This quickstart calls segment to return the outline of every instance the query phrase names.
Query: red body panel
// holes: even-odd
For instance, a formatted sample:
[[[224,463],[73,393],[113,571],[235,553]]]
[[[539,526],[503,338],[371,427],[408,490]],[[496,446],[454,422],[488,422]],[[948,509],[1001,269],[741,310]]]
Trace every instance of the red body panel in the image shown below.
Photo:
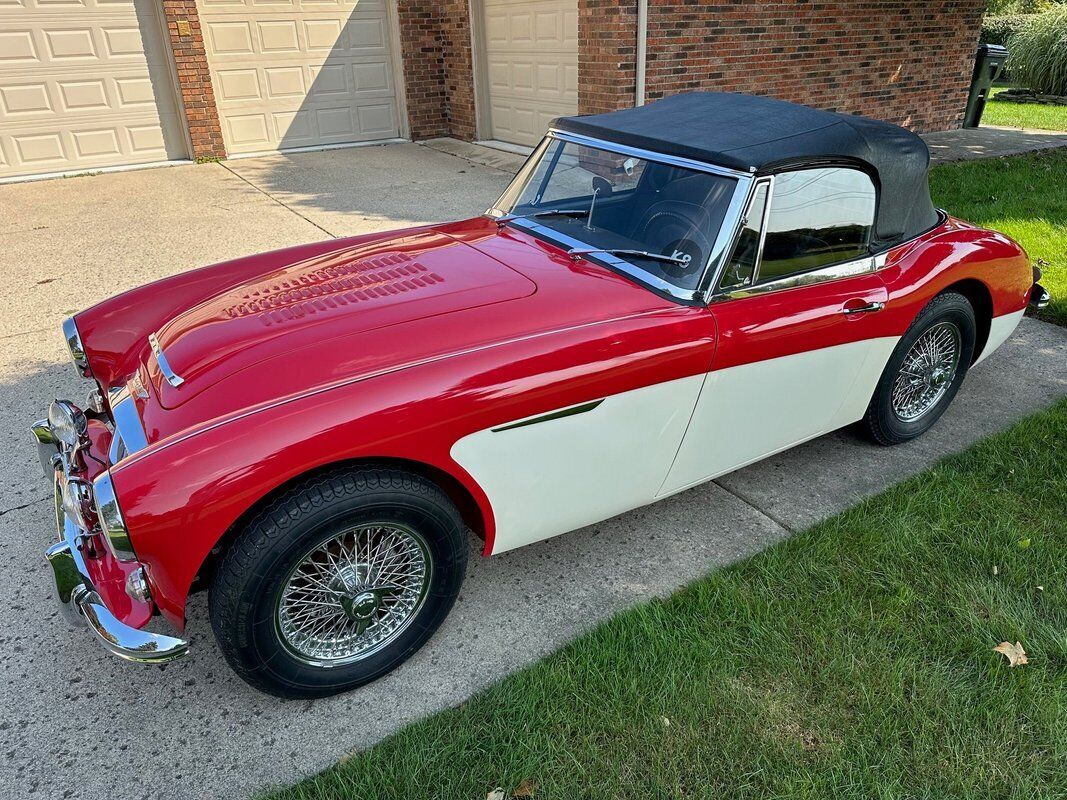
[[[315,467],[352,459],[394,458],[417,462],[448,473],[467,489],[480,510],[488,553],[493,546],[493,512],[488,497],[448,453],[458,438],[493,425],[656,383],[731,366],[874,336],[900,336],[930,297],[959,279],[979,280],[989,291],[996,316],[1025,307],[1031,281],[1025,254],[1004,236],[953,221],[890,253],[886,268],[874,274],[704,307],[676,304],[594,263],[579,261],[526,233],[480,218],[441,227],[332,242],[253,257],[182,275],[101,304],[76,317],[95,375],[106,386],[140,371],[150,396],[139,404],[150,445],[112,468],[113,479],[138,557],[145,563],[157,606],[180,628],[192,579],[218,541],[250,507],[277,487]],[[362,289],[337,282],[356,277],[340,268],[358,261],[383,264],[399,251],[409,258],[392,266],[425,266],[413,274],[385,275],[379,285],[433,273],[443,280],[378,297],[336,299]],[[191,383],[176,390],[161,380],[143,338],[159,329],[173,367]],[[838,315],[842,305],[857,298],[885,300],[885,311],[856,320]],[[307,304],[304,317],[273,318],[281,291],[309,291],[280,305]],[[333,305],[311,291],[327,284]],[[283,339],[274,329],[291,330]]]
[[[1017,244],[1001,234],[950,219],[936,229],[888,253],[885,268],[877,272],[711,305],[721,330],[715,368],[719,369],[875,337],[901,336],[929,300],[949,286],[964,280],[978,280],[989,292],[995,317],[1026,308],[1033,277],[1027,258]],[[840,313],[847,306],[861,305],[872,301],[885,302],[885,308],[880,313],[845,316]]]

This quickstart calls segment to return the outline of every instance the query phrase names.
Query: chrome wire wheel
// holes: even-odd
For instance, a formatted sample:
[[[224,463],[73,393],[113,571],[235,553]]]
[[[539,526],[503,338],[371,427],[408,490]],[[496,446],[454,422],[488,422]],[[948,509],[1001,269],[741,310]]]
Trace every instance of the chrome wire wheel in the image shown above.
[[[904,422],[912,422],[919,419],[932,410],[949,390],[958,370],[961,350],[961,335],[958,327],[950,322],[942,322],[931,327],[916,340],[904,358],[893,385],[891,403],[894,414]]]
[[[351,528],[317,545],[300,559],[283,584],[275,615],[277,629],[282,643],[294,657],[306,664],[322,667],[338,666],[360,660],[380,651],[399,636],[423,607],[432,575],[432,563],[427,542],[416,530],[394,522],[368,523]]]

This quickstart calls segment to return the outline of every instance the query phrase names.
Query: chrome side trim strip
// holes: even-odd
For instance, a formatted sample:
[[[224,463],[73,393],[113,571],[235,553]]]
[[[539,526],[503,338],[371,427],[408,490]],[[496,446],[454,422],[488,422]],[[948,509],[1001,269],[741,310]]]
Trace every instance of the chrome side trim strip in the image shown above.
[[[109,390],[109,403],[115,426],[110,456],[112,465],[118,460],[122,448],[126,454],[131,454],[148,447],[148,440],[138,413],[134,399],[127,385]]]
[[[744,298],[831,281],[877,271],[886,265],[885,253],[878,256],[868,256],[789,276],[761,284],[731,290],[717,294],[712,298],[712,302]]]
[[[91,377],[91,372],[83,344],[74,317],[67,317],[62,324],[63,336],[73,363],[83,377]]]
[[[180,376],[171,368],[163,350],[156,337],[155,333],[149,333],[148,340],[152,351],[156,358],[161,371],[170,385],[176,388],[184,383],[184,379]]]
[[[506,431],[553,420],[559,419],[592,411],[604,402],[604,398],[593,401],[550,412],[544,414],[491,429],[494,433]]]

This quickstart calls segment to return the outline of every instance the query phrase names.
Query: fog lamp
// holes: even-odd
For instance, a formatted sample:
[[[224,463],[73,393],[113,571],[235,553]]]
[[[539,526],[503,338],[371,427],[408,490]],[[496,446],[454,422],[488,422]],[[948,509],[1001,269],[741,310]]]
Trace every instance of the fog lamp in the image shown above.
[[[61,498],[62,507],[65,514],[80,528],[87,531],[93,530],[96,526],[94,519],[94,506],[92,488],[87,482],[77,478],[68,479],[62,487]]]
[[[87,419],[83,411],[69,401],[57,399],[51,403],[48,413],[48,423],[55,438],[71,449],[81,443],[87,432]]]

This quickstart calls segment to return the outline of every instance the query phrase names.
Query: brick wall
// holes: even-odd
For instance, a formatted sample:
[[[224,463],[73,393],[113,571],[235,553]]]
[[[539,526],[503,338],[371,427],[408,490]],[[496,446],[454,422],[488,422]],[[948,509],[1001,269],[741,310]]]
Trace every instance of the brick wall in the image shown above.
[[[633,106],[635,97],[636,41],[636,2],[632,0],[578,0],[578,105],[580,113],[600,113]]]
[[[440,14],[436,5],[425,0],[400,0],[398,4],[399,26],[407,111],[411,138],[418,139],[447,135],[447,122],[445,113],[444,58]]]
[[[763,94],[828,109],[873,116],[923,131],[960,127],[985,0],[877,0],[842,2],[765,2],[745,0],[694,3],[677,0],[650,0],[645,97],[649,100],[679,92],[703,89]],[[621,81],[616,103],[620,106],[633,103],[633,80]],[[610,106],[610,97],[599,96],[583,110]],[[631,41],[620,35],[619,48],[626,49]],[[588,4],[601,0],[579,0]]]
[[[450,135],[465,139],[474,139],[476,134],[475,92],[474,88],[470,9],[469,0],[444,0],[440,3],[444,16],[442,23],[444,42],[444,74],[446,97],[446,117]]]
[[[408,120],[412,139],[420,139],[448,135],[466,139],[475,138],[475,111],[469,7],[467,0],[400,0],[398,4],[400,33]]]
[[[192,145],[192,157],[196,159],[222,158],[226,156],[195,0],[161,0],[164,17],[174,58],[182,104]]]

